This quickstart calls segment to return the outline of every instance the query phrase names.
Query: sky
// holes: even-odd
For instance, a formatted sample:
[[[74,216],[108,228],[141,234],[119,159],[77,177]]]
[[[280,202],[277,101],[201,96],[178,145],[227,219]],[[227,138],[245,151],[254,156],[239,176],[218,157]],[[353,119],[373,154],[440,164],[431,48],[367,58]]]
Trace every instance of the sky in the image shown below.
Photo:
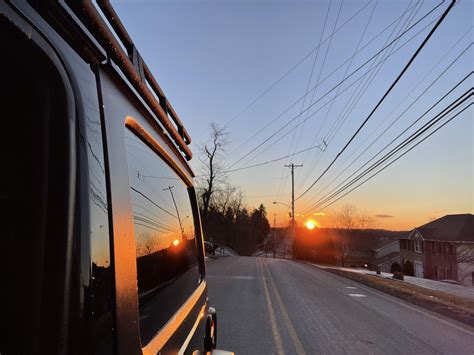
[[[194,155],[191,165],[198,175],[202,170],[199,161],[199,149],[208,139],[210,122],[226,128],[229,140],[223,164],[229,169],[245,167],[284,157],[310,147],[307,151],[268,164],[228,173],[229,182],[242,188],[248,207],[265,204],[271,223],[275,215],[278,226],[288,224],[288,209],[284,204],[291,204],[291,177],[286,164],[304,164],[295,170],[295,194],[298,198],[326,169],[364,121],[410,59],[449,4],[444,2],[429,14],[441,1],[338,0],[334,1],[190,1],[111,1],[147,64],[191,135]],[[329,206],[314,205],[395,138],[473,70],[473,1],[459,0],[397,84],[336,161],[308,192],[296,201],[296,215],[302,222],[311,214],[320,226],[328,226],[332,215],[348,202],[373,218],[373,228],[408,230],[446,214],[473,213],[474,158],[472,105],[411,151],[363,185]],[[436,115],[474,85],[471,75],[396,141],[393,147]],[[465,104],[452,111],[438,126],[464,108]],[[394,43],[376,56],[379,51],[392,42]]]

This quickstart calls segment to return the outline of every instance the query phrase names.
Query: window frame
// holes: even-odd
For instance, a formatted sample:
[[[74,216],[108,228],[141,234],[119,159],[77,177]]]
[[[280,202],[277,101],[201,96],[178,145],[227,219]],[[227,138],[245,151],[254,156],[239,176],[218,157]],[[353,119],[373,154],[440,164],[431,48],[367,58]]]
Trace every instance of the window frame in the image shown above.
[[[180,177],[192,184],[194,173],[185,159],[147,105],[113,62],[108,62],[97,67],[96,72],[104,130],[104,146],[106,150],[107,172],[107,183],[109,191],[111,245],[113,252],[114,272],[116,283],[115,287],[116,341],[117,354],[148,353],[168,352],[185,345],[187,338],[197,330],[193,326],[194,322],[200,321],[201,329],[204,325],[207,302],[207,284],[205,280],[177,313],[176,321],[164,327],[160,333],[144,348],[140,341],[137,284],[136,253],[128,165],[123,163],[127,161],[125,133],[126,126],[135,126],[131,128],[156,151],[160,150],[166,154],[158,154],[171,165]],[[198,207],[194,187],[191,192],[194,221],[196,225],[196,236],[202,240]],[[199,261],[201,268],[201,274],[205,274],[204,246],[198,244]]]
[[[197,247],[198,271],[200,276],[199,283],[193,292],[186,300],[160,329],[153,338],[146,343],[141,344],[144,353],[155,353],[164,347],[170,335],[176,332],[180,325],[185,319],[186,315],[190,313],[192,309],[202,295],[207,286],[205,276],[204,251],[203,238],[195,188],[191,180],[176,163],[170,155],[166,151],[146,130],[140,123],[131,116],[126,116],[124,129],[127,129],[146,145],[156,154],[157,158],[162,160],[181,180],[187,190],[193,218],[196,246]],[[138,287],[135,294],[138,302]],[[138,332],[141,340],[139,325],[137,323]],[[133,213],[133,209],[131,206],[129,210]],[[138,271],[135,278],[138,280]],[[204,314],[202,309],[199,314]],[[125,130],[124,132],[124,141],[125,139]]]
[[[156,153],[158,158],[162,159],[170,168],[174,172],[179,176],[186,187],[188,192],[193,216],[195,235],[197,242],[202,241],[203,237],[195,187],[192,181],[183,171],[163,148],[134,118],[127,116],[125,120],[125,129],[129,129],[132,133],[152,150]],[[205,256],[204,251],[203,241],[200,245],[197,244],[199,264],[199,271],[201,275],[201,281],[205,280],[205,266],[203,262]]]
[[[422,241],[418,240],[414,240],[414,248],[413,250],[417,253],[421,253],[419,254],[423,253],[423,250]]]

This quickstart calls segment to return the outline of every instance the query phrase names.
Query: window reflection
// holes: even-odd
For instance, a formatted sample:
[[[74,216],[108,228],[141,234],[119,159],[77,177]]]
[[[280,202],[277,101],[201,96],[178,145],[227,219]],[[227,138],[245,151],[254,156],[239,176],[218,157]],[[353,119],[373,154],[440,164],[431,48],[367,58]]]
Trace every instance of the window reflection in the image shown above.
[[[130,131],[126,130],[126,141],[136,245],[140,327],[142,343],[146,344],[173,315],[197,287],[200,281],[193,216],[187,187],[173,170],[151,149]]]
[[[86,109],[85,116],[85,134],[81,136],[81,143],[84,144],[87,155],[89,179],[89,210],[90,258],[87,263],[90,274],[90,280],[84,280],[84,295],[85,300],[84,309],[89,320],[88,329],[93,342],[89,349],[90,353],[99,354],[108,354],[113,352],[113,297],[114,283],[110,248],[106,183],[104,164],[104,155],[102,143],[102,134],[98,112]],[[84,257],[89,257],[88,253],[84,253]]]

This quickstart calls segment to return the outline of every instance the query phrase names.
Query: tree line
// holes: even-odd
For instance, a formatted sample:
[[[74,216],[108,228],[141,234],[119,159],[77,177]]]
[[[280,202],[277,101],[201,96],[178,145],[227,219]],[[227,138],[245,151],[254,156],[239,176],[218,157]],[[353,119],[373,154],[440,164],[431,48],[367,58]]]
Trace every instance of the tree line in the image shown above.
[[[224,167],[226,148],[229,143],[227,131],[212,122],[210,126],[210,137],[200,150],[201,173],[197,178],[197,193],[199,201],[202,224],[205,239],[215,244],[229,247],[241,255],[252,255],[264,241],[270,230],[270,225],[268,221],[265,207],[262,203],[258,208],[250,208],[244,204],[244,195],[241,189],[231,184]]]

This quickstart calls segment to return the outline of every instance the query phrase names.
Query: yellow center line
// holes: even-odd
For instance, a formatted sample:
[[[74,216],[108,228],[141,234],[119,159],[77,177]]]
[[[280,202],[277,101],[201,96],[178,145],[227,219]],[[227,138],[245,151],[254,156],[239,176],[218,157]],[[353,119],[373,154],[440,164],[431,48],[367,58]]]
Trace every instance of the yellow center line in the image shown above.
[[[274,281],[265,262],[262,258],[262,263],[263,267],[268,275],[268,279],[270,280],[270,284],[273,290],[278,303],[281,310],[282,315],[291,338],[294,345],[298,354],[301,355],[307,354],[306,353],[303,346],[289,317],[288,313],[279,293],[277,289]]]
[[[263,287],[267,305],[270,321],[272,333],[277,354],[279,355],[283,355],[285,354],[281,336],[278,329],[274,312],[267,284],[266,278],[260,265],[260,258],[257,258],[257,266],[261,274]]]

